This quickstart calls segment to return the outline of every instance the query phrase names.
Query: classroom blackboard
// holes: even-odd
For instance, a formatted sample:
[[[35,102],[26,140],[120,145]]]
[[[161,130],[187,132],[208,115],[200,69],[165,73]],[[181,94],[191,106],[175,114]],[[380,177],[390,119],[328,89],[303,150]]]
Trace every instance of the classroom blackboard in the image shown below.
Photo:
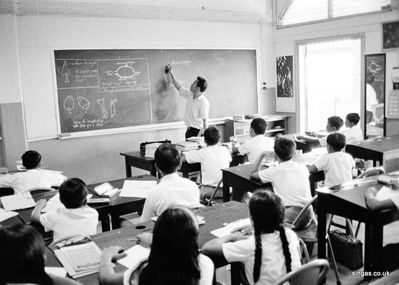
[[[257,112],[257,87],[256,50],[154,50],[117,50],[58,50],[54,51],[58,104],[58,115],[61,134],[166,123],[182,121],[184,117],[185,105],[185,99],[180,96],[164,72],[165,65],[171,63],[176,77],[181,84],[188,89],[197,76],[202,76],[208,80],[208,90],[204,93],[210,104],[210,118],[219,118],[229,116],[238,113],[252,114]]]

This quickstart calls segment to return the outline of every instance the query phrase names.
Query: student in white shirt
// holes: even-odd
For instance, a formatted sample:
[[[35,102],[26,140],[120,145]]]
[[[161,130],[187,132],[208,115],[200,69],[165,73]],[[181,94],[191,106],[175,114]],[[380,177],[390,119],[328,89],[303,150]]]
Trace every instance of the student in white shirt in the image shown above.
[[[200,253],[198,242],[199,229],[197,220],[191,211],[185,208],[179,207],[166,209],[157,220],[154,227],[153,234],[147,233],[143,233],[137,236],[141,244],[145,245],[149,244],[151,248],[148,260],[145,260],[122,273],[115,273],[112,262],[123,257],[124,257],[121,247],[114,246],[103,250],[100,263],[100,283],[104,285],[157,284],[162,284],[185,285],[191,284],[202,285],[211,285],[213,280],[214,270],[214,266],[211,260],[206,256]]]
[[[169,63],[165,68],[165,73],[169,75],[176,89],[179,91],[180,95],[186,99],[186,106],[185,113],[184,122],[187,127],[187,132],[186,130],[185,137],[187,138],[200,135],[201,129],[205,130],[208,126],[207,121],[209,118],[209,111],[210,105],[208,100],[203,94],[206,90],[208,85],[206,80],[202,77],[198,76],[191,85],[189,90],[182,88],[180,84],[177,81],[172,71],[172,67]]]
[[[299,250],[299,241],[297,235],[290,229],[284,227],[284,205],[281,199],[271,191],[264,190],[262,191],[256,191],[250,200],[249,205],[250,216],[254,231],[254,235],[248,236],[242,234],[245,230],[232,233],[226,237],[217,238],[207,242],[203,247],[202,252],[208,256],[223,257],[229,262],[243,262],[247,281],[243,280],[242,284],[257,284],[268,285],[275,284],[277,280],[286,274],[297,269],[301,266]]]
[[[60,186],[59,191],[60,201],[66,208],[58,208],[57,210],[41,214],[41,210],[46,206],[46,200],[39,200],[33,210],[31,220],[40,224],[44,227],[46,231],[54,231],[54,240],[58,240],[68,236],[80,234],[87,235],[91,235],[96,234],[98,221],[98,212],[87,205],[87,192],[86,185],[80,178],[72,178],[67,180]]]
[[[161,215],[163,211],[170,207],[179,205],[191,208],[200,207],[200,193],[197,185],[189,179],[180,177],[177,172],[181,162],[179,153],[173,145],[168,143],[164,143],[157,148],[154,155],[156,168],[160,171],[162,177],[159,183],[154,188],[150,190],[146,199],[142,213],[141,219],[143,222],[151,219],[152,217]]]
[[[21,157],[23,165],[26,169],[26,172],[24,172],[13,174],[8,174],[0,177],[0,187],[8,187],[13,188],[15,193],[22,193],[33,189],[42,188],[49,188],[55,186],[59,186],[67,178],[58,172],[54,171],[40,169],[41,155],[36,151],[32,150],[28,150]]]
[[[325,186],[332,186],[341,184],[352,180],[352,169],[356,166],[353,157],[349,154],[342,151],[346,145],[346,139],[344,134],[338,133],[333,133],[328,135],[327,140],[327,149],[328,153],[323,156],[312,165],[308,166],[309,172],[315,172],[323,170],[325,174]]]
[[[332,116],[327,119],[327,123],[326,128],[327,133],[331,133],[338,132],[344,124],[344,123],[341,117],[337,116]],[[297,136],[298,139],[302,139],[309,143],[312,143],[322,147],[325,147],[327,144],[327,136],[316,137],[302,136]],[[312,135],[316,136],[316,133]]]
[[[201,182],[204,187],[201,187],[201,196],[204,196],[208,194],[208,192],[214,192],[212,188],[216,187],[218,183],[222,180],[222,173],[221,169],[228,168],[232,159],[230,152],[227,147],[219,145],[220,135],[219,130],[215,127],[208,127],[204,133],[204,139],[207,147],[199,150],[191,151],[187,152],[183,157],[183,161],[187,161],[189,163],[201,163],[201,172],[202,180]]]
[[[250,163],[254,163],[255,161],[263,151],[269,151],[269,156],[273,156],[272,151],[273,153],[274,139],[275,138],[265,137],[266,126],[267,126],[265,119],[260,118],[256,118],[251,121],[250,127],[250,131],[249,131],[251,138],[246,141],[242,144],[238,146],[238,152],[242,155],[247,155]]]
[[[286,215],[285,219],[287,223],[292,223],[302,209],[312,199],[311,195],[309,177],[309,172],[305,165],[305,164],[294,162],[292,158],[295,152],[296,145],[294,141],[288,138],[282,137],[277,139],[276,138],[274,149],[275,156],[278,162],[278,166],[271,166],[265,169],[260,170],[263,157],[267,155],[267,153],[262,153],[254,164],[251,176],[252,178],[260,180],[265,183],[271,182],[275,195],[276,193],[283,201],[286,207]],[[311,221],[311,210],[310,210],[298,224],[297,228],[303,228],[308,226]]]
[[[346,117],[345,125],[348,129],[343,131],[346,137],[346,143],[357,143],[363,141],[364,137],[363,138],[363,133],[359,125],[358,124],[360,120],[360,116],[356,113],[348,113]]]

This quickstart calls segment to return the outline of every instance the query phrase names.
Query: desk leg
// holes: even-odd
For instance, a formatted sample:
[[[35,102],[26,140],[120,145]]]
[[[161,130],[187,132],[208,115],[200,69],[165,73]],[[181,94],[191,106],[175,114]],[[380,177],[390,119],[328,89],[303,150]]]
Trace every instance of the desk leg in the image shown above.
[[[126,177],[132,177],[131,166],[129,163],[129,161],[127,157],[125,157],[125,163]]]
[[[100,217],[102,229],[102,232],[110,231],[111,230],[110,225],[109,216],[107,215],[105,215]]]
[[[223,202],[227,202],[230,201],[230,197],[228,181],[227,182],[228,178],[227,180],[224,174],[223,176]]]
[[[319,204],[318,221],[317,235],[318,243],[318,258],[323,259],[327,258],[326,257],[326,221],[327,217],[326,216],[326,212],[322,209],[322,205]]]
[[[364,268],[364,272],[373,271],[379,271],[382,261],[382,255],[383,233],[383,226],[379,224],[374,224],[366,223],[365,230],[365,245]]]
[[[111,211],[111,216],[112,230],[117,229],[121,227],[120,223],[120,219],[119,214],[115,213],[112,213]]]
[[[236,262],[232,263],[231,264],[231,285],[240,285],[240,277],[241,271],[240,273],[241,268],[241,264]]]

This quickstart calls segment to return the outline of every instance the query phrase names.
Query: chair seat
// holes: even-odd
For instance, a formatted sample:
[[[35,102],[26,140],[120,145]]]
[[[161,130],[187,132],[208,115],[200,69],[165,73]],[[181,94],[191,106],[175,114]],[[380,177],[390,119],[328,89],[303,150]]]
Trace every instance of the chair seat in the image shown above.
[[[317,242],[317,226],[313,221],[307,228],[299,230],[294,230],[298,237],[302,239],[305,242]]]

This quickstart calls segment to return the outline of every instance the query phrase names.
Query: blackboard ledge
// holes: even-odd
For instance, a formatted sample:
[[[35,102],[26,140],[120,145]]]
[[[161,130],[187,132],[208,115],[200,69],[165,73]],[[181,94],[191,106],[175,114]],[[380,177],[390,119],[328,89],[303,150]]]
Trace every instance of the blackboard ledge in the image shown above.
[[[148,131],[154,131],[172,129],[185,129],[186,127],[182,121],[178,122],[157,124],[145,125],[124,128],[106,129],[81,132],[71,133],[62,133],[58,134],[56,138],[61,140],[66,139],[71,139],[75,138],[96,136],[116,134],[126,133],[130,133]],[[224,117],[218,118],[209,119],[208,124],[211,125],[217,125],[224,124],[226,119],[232,119],[232,117]]]

